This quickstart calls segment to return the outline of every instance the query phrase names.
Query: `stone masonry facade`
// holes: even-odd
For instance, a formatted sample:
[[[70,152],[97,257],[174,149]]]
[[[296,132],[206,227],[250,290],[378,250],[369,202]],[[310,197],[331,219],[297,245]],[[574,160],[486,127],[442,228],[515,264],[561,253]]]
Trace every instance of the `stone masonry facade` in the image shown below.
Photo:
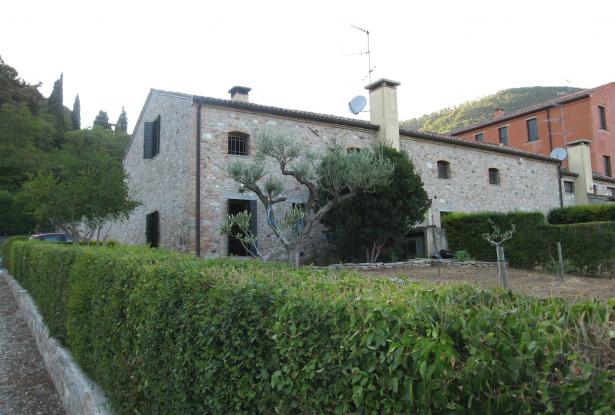
[[[134,131],[133,138],[124,160],[124,166],[129,176],[130,195],[143,204],[131,214],[130,219],[112,224],[109,238],[125,243],[145,244],[145,215],[158,210],[160,217],[160,246],[194,253],[196,230],[196,118],[197,110],[192,96],[152,90]],[[402,134],[401,147],[412,159],[432,202],[432,208],[423,224],[440,225],[440,212],[512,211],[516,210],[545,212],[559,205],[559,192],[557,184],[557,164],[551,161],[508,154],[498,151],[444,143]],[[205,104],[201,112],[201,216],[201,255],[207,257],[227,256],[229,239],[219,234],[220,223],[228,214],[228,199],[255,200],[255,196],[249,192],[242,193],[228,174],[229,162],[255,156],[255,138],[268,129],[283,130],[304,142],[307,150],[322,152],[333,138],[346,147],[365,148],[375,143],[377,129],[293,116],[274,114],[256,109],[230,107],[225,105]],[[155,119],[159,114],[161,118],[160,154],[152,159],[143,159],[143,122]],[[257,231],[260,248],[266,252],[275,241],[267,225],[264,208],[258,201]],[[228,155],[228,135],[231,131],[249,135],[249,156]],[[289,200],[282,204],[288,208],[293,203],[302,203],[307,199],[304,191],[293,179],[283,178]],[[325,230],[317,226],[306,248],[306,256],[326,243]],[[451,179],[438,179],[437,164],[439,160],[449,161],[451,169]],[[498,168],[500,175],[500,185],[489,185],[488,168]],[[273,165],[270,171],[277,172]]]

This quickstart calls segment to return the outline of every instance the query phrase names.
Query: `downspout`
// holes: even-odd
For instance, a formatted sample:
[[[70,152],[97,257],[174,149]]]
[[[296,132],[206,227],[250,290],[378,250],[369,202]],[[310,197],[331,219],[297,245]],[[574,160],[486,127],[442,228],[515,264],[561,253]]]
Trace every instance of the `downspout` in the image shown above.
[[[202,104],[197,101],[196,124],[196,194],[195,209],[196,207],[195,222],[195,255],[200,258],[201,254],[201,228],[200,224],[201,220],[201,199],[200,195],[201,191],[200,189],[201,173],[201,120]]]
[[[560,207],[563,208],[564,206],[563,202],[562,179],[562,171],[561,167],[562,165],[562,161],[558,161],[558,189],[559,193]],[[550,151],[553,151],[553,145],[552,134],[550,114],[550,108],[547,108],[547,118],[548,134],[550,147]]]

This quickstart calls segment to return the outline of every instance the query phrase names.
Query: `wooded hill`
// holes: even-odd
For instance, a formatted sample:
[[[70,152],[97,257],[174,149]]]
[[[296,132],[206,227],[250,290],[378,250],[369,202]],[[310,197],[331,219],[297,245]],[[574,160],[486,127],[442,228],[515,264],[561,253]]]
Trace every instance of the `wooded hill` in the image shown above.
[[[550,87],[537,86],[506,89],[479,99],[468,101],[452,108],[445,108],[435,112],[400,122],[401,128],[429,131],[440,133],[446,133],[459,128],[492,119],[495,108],[501,107],[508,113],[542,102],[582,90],[580,88],[560,86]]]

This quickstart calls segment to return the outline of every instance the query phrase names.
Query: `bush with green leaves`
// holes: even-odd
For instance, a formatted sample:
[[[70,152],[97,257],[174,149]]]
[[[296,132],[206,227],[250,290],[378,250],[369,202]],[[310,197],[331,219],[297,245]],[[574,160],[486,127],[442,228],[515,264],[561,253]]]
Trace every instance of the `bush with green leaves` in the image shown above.
[[[503,228],[507,228],[514,224],[516,228],[515,236],[506,243],[505,251],[507,260],[512,267],[528,268],[543,266],[549,268],[551,263],[557,259],[557,242],[561,242],[564,258],[570,266],[566,270],[589,276],[613,277],[615,273],[615,257],[613,250],[615,243],[615,222],[602,222],[555,225],[546,225],[544,216],[540,212],[526,213],[518,212],[506,213],[482,212],[472,214],[452,213],[443,218],[442,222],[447,234],[447,239],[451,250],[464,250],[477,260],[495,261],[495,253],[492,247],[480,236],[490,230],[489,219]]]
[[[607,364],[597,365],[590,348],[580,350],[577,344],[581,329],[592,333],[613,328],[613,306],[594,302],[571,305],[561,300],[537,300],[500,291],[483,291],[471,286],[426,287],[405,281],[365,277],[354,272],[293,268],[282,264],[227,260],[203,260],[162,250],[118,246],[113,248],[29,242],[14,242],[12,272],[34,298],[52,331],[69,347],[81,366],[102,386],[117,414],[152,413],[198,413],[253,414],[263,413],[382,414],[549,413],[606,414],[615,412],[615,372]]]
[[[547,217],[549,224],[568,224],[594,222],[615,221],[615,204],[601,204],[599,205],[578,205],[554,209],[550,211]]]

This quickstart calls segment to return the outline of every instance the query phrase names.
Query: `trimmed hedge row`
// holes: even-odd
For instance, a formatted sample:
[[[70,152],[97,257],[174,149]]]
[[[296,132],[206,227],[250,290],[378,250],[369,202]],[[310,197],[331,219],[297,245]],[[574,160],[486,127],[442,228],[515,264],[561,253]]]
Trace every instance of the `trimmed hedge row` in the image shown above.
[[[594,222],[615,221],[615,204],[603,204],[601,205],[580,205],[554,209],[550,211],[547,217],[549,224],[568,224]]]
[[[582,362],[575,352],[579,317],[588,323],[603,325],[612,308],[591,302],[572,306],[560,300],[536,300],[499,291],[482,291],[469,286],[427,288],[410,283],[398,284],[385,279],[369,279],[355,273],[305,268],[295,269],[283,265],[231,260],[202,260],[169,252],[125,247],[101,248],[20,242],[13,244],[12,274],[30,291],[56,334],[60,335],[85,370],[101,384],[117,413],[221,413],[244,414],[268,413],[379,414],[424,413],[613,413],[615,409],[615,372],[600,370]]]
[[[8,269],[10,268],[11,258],[10,259],[11,252],[11,248],[13,243],[20,240],[27,240],[28,236],[22,236],[13,236],[8,238],[4,241],[0,247],[0,255],[2,259],[2,266]]]
[[[482,238],[482,234],[493,231],[487,219],[491,219],[504,230],[509,228],[514,222],[516,229],[513,238],[504,243],[507,260],[512,267],[527,268],[549,264],[557,255],[556,242],[562,242],[563,255],[569,266],[579,273],[590,276],[605,276],[610,277],[615,274],[615,222],[600,222],[563,225],[546,225],[544,216],[540,213],[505,213],[483,212],[475,214],[450,214],[443,218],[443,226],[446,230],[450,250],[464,250],[469,252],[471,256],[479,260],[492,261],[496,259],[495,249]]]

